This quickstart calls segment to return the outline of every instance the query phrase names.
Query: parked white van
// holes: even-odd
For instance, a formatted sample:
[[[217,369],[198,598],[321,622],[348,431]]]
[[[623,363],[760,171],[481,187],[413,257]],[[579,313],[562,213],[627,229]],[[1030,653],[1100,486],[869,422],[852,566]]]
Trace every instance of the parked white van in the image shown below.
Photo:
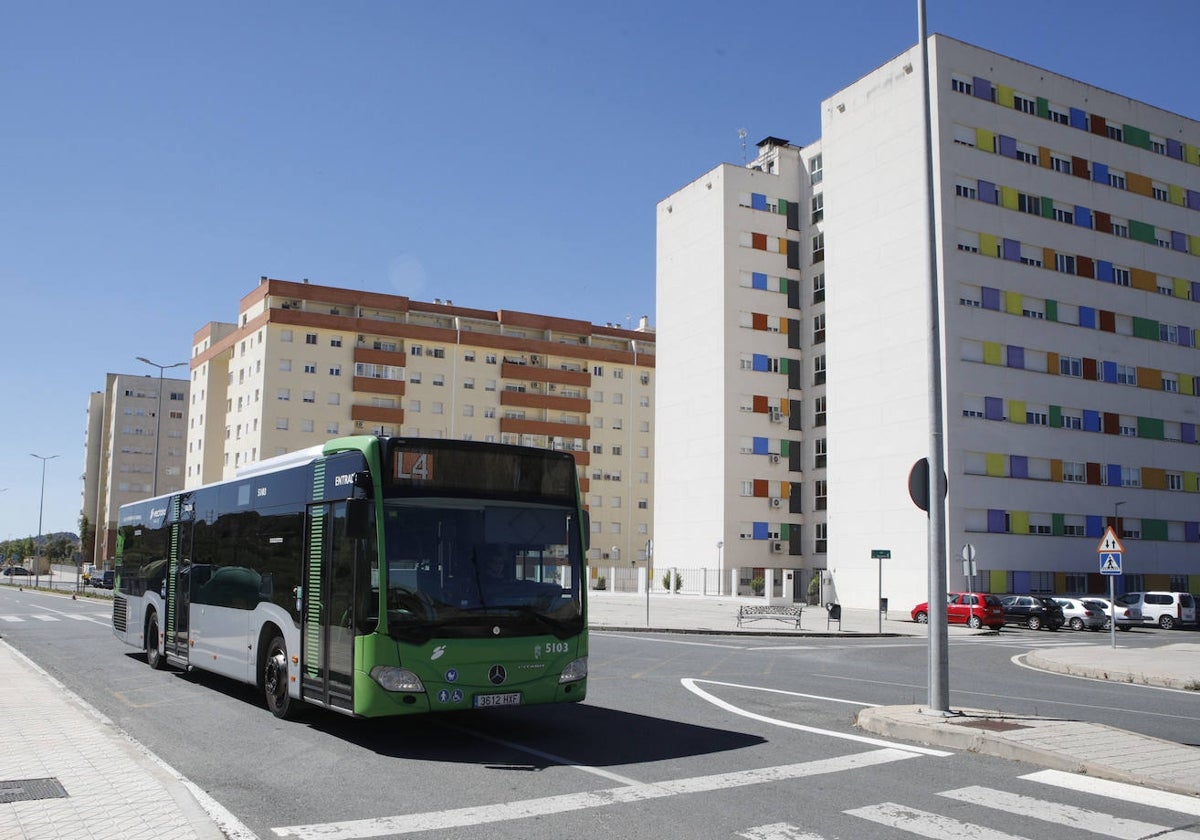
[[[1196,597],[1184,592],[1130,592],[1117,598],[1117,604],[1140,608],[1143,622],[1156,624],[1160,627],[1167,630],[1186,625],[1193,625],[1197,623]]]

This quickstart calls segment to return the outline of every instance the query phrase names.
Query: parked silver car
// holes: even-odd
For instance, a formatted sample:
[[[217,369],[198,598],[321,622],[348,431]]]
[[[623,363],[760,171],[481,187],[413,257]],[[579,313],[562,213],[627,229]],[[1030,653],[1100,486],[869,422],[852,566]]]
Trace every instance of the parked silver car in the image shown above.
[[[1118,603],[1116,607],[1117,629],[1127,631],[1133,627],[1142,625],[1142,614],[1139,607]],[[1085,600],[1091,601],[1099,605],[1103,610],[1105,617],[1103,629],[1109,629],[1110,625],[1109,620],[1111,603],[1107,598],[1096,596],[1086,596]]]
[[[1055,596],[1054,600],[1062,607],[1066,625],[1073,630],[1088,630],[1099,631],[1105,627],[1108,617],[1103,604],[1078,598]]]

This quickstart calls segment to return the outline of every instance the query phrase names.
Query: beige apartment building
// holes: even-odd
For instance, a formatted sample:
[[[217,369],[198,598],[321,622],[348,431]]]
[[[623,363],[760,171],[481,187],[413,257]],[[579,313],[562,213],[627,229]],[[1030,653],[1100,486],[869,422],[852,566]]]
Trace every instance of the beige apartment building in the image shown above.
[[[240,467],[348,434],[379,434],[499,442],[571,451],[576,456],[582,494],[591,514],[591,562],[611,565],[644,562],[652,534],[655,336],[644,317],[635,328],[522,312],[472,309],[447,301],[419,302],[407,297],[265,278],[240,301],[236,323],[209,323],[194,335],[191,363],[192,387],[187,433],[185,486],[192,487],[233,477]]]
[[[82,512],[96,529],[95,554],[84,561],[109,566],[115,549],[117,512],[121,505],[183,488],[189,385],[189,380],[154,376],[108,373],[104,391],[93,392],[89,397],[85,453]]]

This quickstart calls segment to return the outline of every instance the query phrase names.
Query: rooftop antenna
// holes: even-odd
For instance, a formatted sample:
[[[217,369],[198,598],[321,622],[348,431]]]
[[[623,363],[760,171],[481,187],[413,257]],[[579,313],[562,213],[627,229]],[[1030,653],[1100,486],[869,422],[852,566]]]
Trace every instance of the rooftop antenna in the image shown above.
[[[744,128],[739,128],[737,132],[741,144],[743,164],[747,163],[746,144],[747,130]]]

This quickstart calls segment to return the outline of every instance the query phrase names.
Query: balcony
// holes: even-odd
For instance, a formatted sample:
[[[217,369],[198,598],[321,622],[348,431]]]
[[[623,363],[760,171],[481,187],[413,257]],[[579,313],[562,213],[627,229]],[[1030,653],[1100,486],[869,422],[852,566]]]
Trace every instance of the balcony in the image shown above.
[[[406,355],[405,351],[378,350],[363,345],[359,345],[354,348],[353,362],[358,363],[402,367],[406,366]]]
[[[381,394],[392,396],[404,396],[406,384],[404,380],[354,376],[352,382],[352,387],[355,392],[361,392]]]
[[[506,390],[500,392],[500,405],[505,406],[513,406],[571,412],[586,414],[590,411],[591,405],[589,399],[560,396],[546,393],[539,389],[533,389],[522,392]]]
[[[355,404],[351,408],[351,420],[356,421],[401,425],[404,420],[404,410],[400,408],[394,408]]]
[[[572,424],[544,421],[508,418],[502,417],[500,421],[500,432],[524,435],[539,435],[586,440],[590,439],[591,426],[583,424]]]
[[[587,371],[570,371],[555,367],[543,367],[536,365],[524,365],[506,361],[501,366],[501,376],[506,379],[510,379],[519,381],[551,383],[581,387],[588,387],[591,383],[591,374]]]

